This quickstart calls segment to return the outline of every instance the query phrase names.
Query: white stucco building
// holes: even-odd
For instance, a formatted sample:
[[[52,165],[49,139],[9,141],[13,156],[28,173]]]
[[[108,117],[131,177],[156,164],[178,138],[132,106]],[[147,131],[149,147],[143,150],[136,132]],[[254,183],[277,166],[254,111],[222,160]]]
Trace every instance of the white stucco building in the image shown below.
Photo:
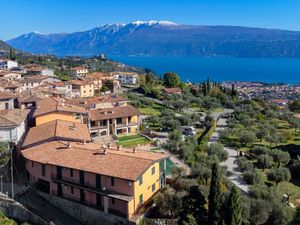
[[[24,137],[25,133],[27,129],[27,116],[29,112],[29,110],[25,109],[14,109],[10,110],[1,110],[0,113],[0,142],[11,142],[17,145],[19,144]]]
[[[7,59],[0,59],[0,68],[3,69],[10,69],[16,67],[18,67],[18,63],[15,61]]]
[[[129,84],[134,85],[138,83],[138,74],[129,72],[118,72],[114,73],[114,78],[120,82],[122,84]]]

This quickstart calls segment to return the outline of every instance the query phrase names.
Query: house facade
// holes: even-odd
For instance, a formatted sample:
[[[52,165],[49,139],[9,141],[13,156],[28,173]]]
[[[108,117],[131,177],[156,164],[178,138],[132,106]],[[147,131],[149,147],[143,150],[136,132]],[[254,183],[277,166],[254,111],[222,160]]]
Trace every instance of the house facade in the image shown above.
[[[121,84],[127,84],[134,85],[138,83],[138,74],[129,72],[116,72],[118,73],[114,73],[114,78],[119,81],[120,81]]]
[[[67,143],[57,142],[50,142],[45,144],[23,150],[22,153],[26,160],[26,168],[29,180],[37,189],[50,195],[57,196],[87,206],[97,209],[107,214],[111,214],[128,219],[130,219],[139,212],[140,208],[148,202],[165,184],[165,179],[166,161],[169,155],[142,151],[135,151],[131,149],[121,149],[116,147],[108,146],[100,148],[94,144]]]
[[[9,92],[0,92],[0,110],[3,110],[14,109],[14,96],[15,98],[14,94],[13,94]]]
[[[115,107],[114,108],[92,109],[89,112],[89,126],[90,132],[93,137],[97,136],[118,135],[124,135],[133,134],[137,133],[139,124],[139,117],[140,113],[137,109],[130,105]]]
[[[73,98],[80,98],[93,97],[95,93],[94,89],[94,85],[93,82],[78,80],[72,80],[66,83],[70,84],[72,86],[72,90],[71,94]]]
[[[76,106],[65,103],[65,99],[59,98],[50,97],[37,101],[37,103],[36,108],[33,115],[35,119],[35,125],[39,125],[56,120],[62,120],[77,123],[84,123],[84,120],[86,120],[86,109],[81,107]]]
[[[71,68],[70,71],[71,74],[70,75],[75,78],[78,78],[85,77],[88,73],[89,72],[87,68],[81,67],[74,67],[76,68]]]
[[[29,112],[29,110],[23,109],[25,110],[17,109],[12,109],[10,110],[1,110],[0,113],[0,142],[11,142],[15,144],[15,145],[19,145],[21,141],[24,136],[27,129],[27,116]]]
[[[0,59],[0,68],[5,69],[10,69],[16,67],[18,67],[18,63],[16,61],[5,59]]]

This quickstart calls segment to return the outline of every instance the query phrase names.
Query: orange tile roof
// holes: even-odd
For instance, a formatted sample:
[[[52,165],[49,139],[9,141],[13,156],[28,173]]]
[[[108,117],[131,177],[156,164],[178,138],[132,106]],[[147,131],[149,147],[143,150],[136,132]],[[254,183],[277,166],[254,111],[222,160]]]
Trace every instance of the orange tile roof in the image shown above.
[[[29,110],[25,109],[12,109],[10,110],[0,110],[0,127],[4,127],[17,126],[21,125],[22,122],[26,119],[29,112]]]
[[[66,83],[79,86],[86,85],[90,85],[91,83],[87,81],[79,80],[71,80]]]
[[[14,98],[14,94],[10,92],[0,92],[0,100],[5,100]]]
[[[47,98],[37,101],[37,107],[34,113],[34,116],[37,116],[45,114],[52,112],[59,112],[57,111],[64,112],[75,113],[82,114],[86,114],[86,109],[82,107],[71,105],[64,102],[66,101],[62,98],[58,98],[51,97]]]
[[[128,180],[135,181],[155,162],[169,157],[169,155],[161,153],[156,153],[145,151],[136,151],[136,154],[130,149],[117,150],[108,149],[106,154],[103,153],[103,148],[93,143],[82,144],[73,142],[69,145],[65,142],[53,141],[44,144],[23,150],[22,153],[25,158],[29,160],[41,163],[59,166],[104,175]]]
[[[27,147],[38,144],[39,143],[51,140],[58,140],[81,141],[91,141],[91,140],[88,128],[86,124],[73,123],[71,122],[59,120],[55,120],[47,123],[42,124],[38,126],[31,128],[27,134],[23,144],[23,147]]]
[[[131,105],[127,105],[127,106],[116,107],[112,108],[102,109],[94,109],[90,110],[90,118],[92,121],[96,121],[105,119],[109,119],[121,117],[126,117],[131,116],[140,115],[140,113],[136,108]]]

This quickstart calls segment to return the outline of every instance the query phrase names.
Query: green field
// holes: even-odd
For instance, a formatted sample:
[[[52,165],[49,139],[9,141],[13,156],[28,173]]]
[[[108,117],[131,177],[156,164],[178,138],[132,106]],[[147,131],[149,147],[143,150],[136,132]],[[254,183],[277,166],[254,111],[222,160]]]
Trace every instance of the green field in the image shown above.
[[[150,142],[151,141],[142,136],[137,134],[137,135],[122,136],[118,137],[119,142],[118,143],[124,147],[133,147],[139,145],[149,144]]]

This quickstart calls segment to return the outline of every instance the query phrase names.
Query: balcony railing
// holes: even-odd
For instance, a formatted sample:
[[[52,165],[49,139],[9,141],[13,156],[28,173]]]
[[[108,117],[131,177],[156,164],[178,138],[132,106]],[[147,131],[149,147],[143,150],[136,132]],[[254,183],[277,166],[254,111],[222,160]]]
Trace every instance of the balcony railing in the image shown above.
[[[107,190],[103,190],[102,187],[96,187],[96,185],[92,183],[85,181],[84,184],[80,184],[80,181],[76,179],[68,177],[61,176],[61,178],[59,178],[58,179],[57,174],[51,174],[51,179],[55,182],[65,183],[65,184],[73,186],[79,188],[83,189],[96,193],[109,196],[116,195],[122,196],[124,198],[119,198],[125,200],[129,200],[133,197],[130,195],[128,195],[113,191]]]

